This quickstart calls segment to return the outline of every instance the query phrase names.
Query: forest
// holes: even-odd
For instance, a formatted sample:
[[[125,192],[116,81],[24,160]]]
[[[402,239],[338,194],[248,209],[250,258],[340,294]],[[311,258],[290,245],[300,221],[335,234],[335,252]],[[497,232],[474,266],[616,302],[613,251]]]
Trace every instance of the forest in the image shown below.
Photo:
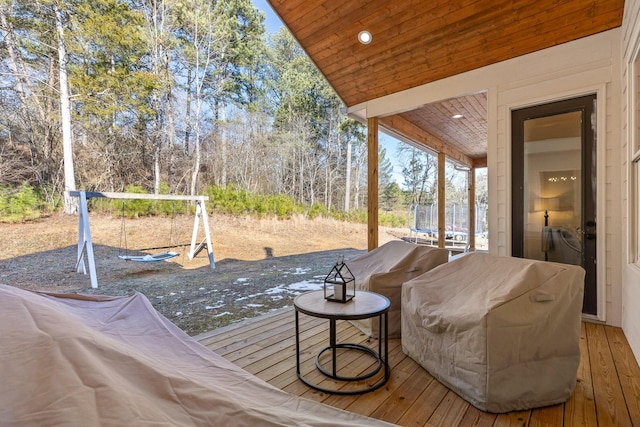
[[[263,13],[246,0],[0,0],[0,195],[6,200],[27,187],[51,209],[73,210],[70,200],[62,199],[66,189],[125,191],[133,186],[146,192],[188,194],[211,193],[211,187],[234,190],[248,194],[284,197],[299,205],[320,207],[328,213],[366,210],[366,126],[343,115],[343,104],[285,27],[275,34],[266,33]],[[396,154],[380,149],[379,180],[381,209],[406,213],[411,203],[432,204],[436,194],[434,156],[405,144]],[[447,198],[464,204],[466,187],[452,167],[447,169]],[[391,156],[402,165],[402,183],[393,178]]]

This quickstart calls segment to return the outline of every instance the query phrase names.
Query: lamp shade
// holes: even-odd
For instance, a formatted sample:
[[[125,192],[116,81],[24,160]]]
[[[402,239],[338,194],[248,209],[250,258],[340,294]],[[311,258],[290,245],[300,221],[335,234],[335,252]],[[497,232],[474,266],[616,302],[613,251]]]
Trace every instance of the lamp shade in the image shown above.
[[[560,201],[558,197],[550,197],[546,198],[539,198],[534,200],[534,211],[555,211],[559,210]]]

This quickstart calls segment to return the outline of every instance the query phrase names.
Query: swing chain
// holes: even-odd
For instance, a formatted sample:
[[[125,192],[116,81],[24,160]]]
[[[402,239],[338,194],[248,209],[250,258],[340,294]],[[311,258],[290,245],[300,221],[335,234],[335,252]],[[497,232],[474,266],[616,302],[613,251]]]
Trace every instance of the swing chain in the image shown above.
[[[125,209],[125,199],[122,199],[121,225],[118,255],[128,255],[128,250],[126,237],[126,232]],[[124,252],[123,249],[123,241],[124,243]]]
[[[177,215],[176,212],[175,201],[172,199],[172,206],[171,221],[169,237],[169,246],[162,246],[138,249],[137,251],[145,251],[159,249],[170,249],[178,247],[176,235],[177,233],[176,219]],[[125,199],[122,199],[121,228],[118,255],[129,255],[129,252],[127,243],[126,220]]]

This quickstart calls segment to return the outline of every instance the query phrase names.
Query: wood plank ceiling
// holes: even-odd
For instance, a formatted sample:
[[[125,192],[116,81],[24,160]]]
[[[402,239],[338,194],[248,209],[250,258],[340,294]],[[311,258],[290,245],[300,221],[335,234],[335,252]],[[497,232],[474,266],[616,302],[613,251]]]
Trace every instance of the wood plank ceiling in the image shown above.
[[[348,107],[417,86],[618,27],[622,24],[624,0],[318,0],[267,0]],[[481,163],[486,156],[486,96],[480,94],[453,100],[448,100],[398,115],[381,119],[381,125],[436,150],[443,144],[463,163]],[[368,30],[372,35],[372,43],[365,45],[359,43],[357,37],[361,30]],[[456,122],[446,115],[460,109],[464,117]]]

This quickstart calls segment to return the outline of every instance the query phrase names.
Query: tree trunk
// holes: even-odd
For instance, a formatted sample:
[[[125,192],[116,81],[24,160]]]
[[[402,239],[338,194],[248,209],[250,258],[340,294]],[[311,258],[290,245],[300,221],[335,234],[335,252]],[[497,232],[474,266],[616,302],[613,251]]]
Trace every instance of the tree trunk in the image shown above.
[[[175,192],[175,177],[176,173],[175,144],[174,137],[175,133],[174,116],[174,111],[172,105],[171,89],[167,94],[167,98],[166,100],[167,104],[168,136],[169,162],[168,173],[168,179],[169,185],[171,192]]]
[[[304,153],[302,149],[302,147],[299,147],[300,152],[299,163],[299,186],[300,202],[303,203],[305,202],[304,189],[305,185],[305,178],[304,174],[305,170],[304,166]]]
[[[184,147],[185,153],[189,154],[190,148],[190,140],[192,127],[191,114],[192,90],[192,69],[190,64],[187,71],[186,101],[185,124],[185,128]]]
[[[226,112],[225,103],[222,99],[219,104],[219,115],[220,137],[219,141],[220,145],[220,158],[221,164],[220,179],[220,183],[223,187],[227,185],[228,181],[228,138],[227,133]]]
[[[154,194],[159,194],[160,192],[161,175],[160,162],[161,143],[157,134],[154,143]]]
[[[70,196],[69,191],[76,191],[73,160],[73,153],[71,127],[71,108],[69,95],[68,78],[66,64],[66,49],[64,41],[63,12],[56,7],[54,10],[57,33],[57,38],[59,66],[59,81],[62,135],[64,167],[64,212],[70,214],[75,214],[78,210],[78,199]]]
[[[201,158],[200,147],[200,143],[199,126],[196,124],[194,148],[194,160],[192,172],[190,191],[190,195],[195,195],[196,193],[197,182],[200,166]]]
[[[354,205],[354,209],[358,210],[359,208],[360,210],[360,199],[361,187],[360,183],[362,179],[362,162],[358,162],[355,172],[355,184]]]
[[[350,139],[348,139],[347,144],[346,162],[345,185],[345,197],[344,210],[349,212],[350,206],[350,199],[351,177],[351,162],[352,148],[352,144]]]
[[[201,156],[200,137],[201,139],[200,130],[200,117],[203,101],[201,93],[202,84],[198,75],[200,68],[198,57],[199,53],[196,51],[195,79],[196,93],[195,131],[194,150],[194,160],[191,179],[190,194],[192,196],[196,194],[197,182],[200,168]]]

